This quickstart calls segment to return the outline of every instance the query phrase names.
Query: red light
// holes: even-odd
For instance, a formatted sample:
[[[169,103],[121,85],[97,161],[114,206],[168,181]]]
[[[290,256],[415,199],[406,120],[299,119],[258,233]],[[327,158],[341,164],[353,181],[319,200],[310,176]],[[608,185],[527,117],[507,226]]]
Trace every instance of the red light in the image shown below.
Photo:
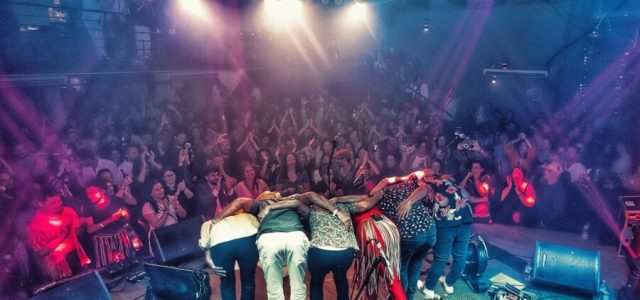
[[[57,227],[61,226],[62,222],[61,220],[57,219],[51,219],[47,222],[52,225]]]
[[[64,242],[60,244],[53,250],[56,252],[61,252],[68,248],[68,245],[67,247],[66,242]]]
[[[108,202],[106,198],[104,196],[103,199],[102,197],[98,203],[96,203],[96,207],[99,209],[104,209],[108,204]]]
[[[142,248],[142,243],[138,238],[134,238],[132,242],[132,244],[135,250],[138,250]]]
[[[514,223],[519,224],[521,221],[521,217],[519,212],[515,212],[512,216],[512,219]]]
[[[532,196],[527,196],[525,199],[525,205],[528,207],[533,207],[535,203],[535,198]]]

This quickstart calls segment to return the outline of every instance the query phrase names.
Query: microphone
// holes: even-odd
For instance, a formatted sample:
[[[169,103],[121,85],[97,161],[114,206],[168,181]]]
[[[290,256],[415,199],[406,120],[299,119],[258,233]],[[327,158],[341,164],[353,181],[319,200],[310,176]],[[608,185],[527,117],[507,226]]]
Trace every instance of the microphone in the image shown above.
[[[381,244],[376,238],[375,243],[376,241],[376,246],[378,249],[382,258],[382,261],[384,265],[388,268],[391,266],[390,262],[386,256],[386,255],[383,249],[382,248]]]

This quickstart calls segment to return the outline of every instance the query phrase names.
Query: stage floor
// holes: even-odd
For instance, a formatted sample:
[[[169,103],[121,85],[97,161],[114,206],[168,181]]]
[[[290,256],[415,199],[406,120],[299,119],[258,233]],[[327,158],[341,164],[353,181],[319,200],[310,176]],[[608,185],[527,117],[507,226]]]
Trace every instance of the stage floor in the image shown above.
[[[487,281],[495,275],[502,273],[524,284],[523,271],[524,263],[530,263],[534,254],[535,242],[539,240],[545,242],[592,250],[598,250],[601,254],[601,278],[606,281],[609,291],[609,299],[616,299],[617,291],[625,282],[629,273],[629,269],[624,257],[617,257],[617,246],[604,246],[592,239],[582,240],[580,235],[576,234],[512,226],[480,224],[475,224],[475,232],[483,237],[489,245],[489,259],[487,269],[482,279]],[[576,293],[570,290],[538,285],[529,285],[524,289],[534,294],[539,299],[589,299],[590,297]],[[122,286],[113,288],[120,290],[112,293],[113,299],[143,299],[147,283],[143,281],[133,284],[125,282]],[[449,299],[489,299],[488,294],[475,294],[463,279],[455,284],[456,293],[445,298]],[[266,299],[266,290],[262,271],[259,267],[256,272],[256,299]],[[335,290],[332,278],[330,274],[325,281],[325,299],[336,299]],[[212,299],[220,299],[218,277],[211,275]],[[439,285],[435,291],[443,296],[445,294]],[[378,295],[378,299],[386,299],[386,294],[382,292]],[[285,290],[288,295],[288,278],[285,278]],[[428,262],[424,262],[423,270],[428,270]],[[241,289],[238,281],[237,286],[238,296]],[[420,295],[416,295],[414,299],[423,299]],[[352,269],[349,273],[349,278],[352,278]]]

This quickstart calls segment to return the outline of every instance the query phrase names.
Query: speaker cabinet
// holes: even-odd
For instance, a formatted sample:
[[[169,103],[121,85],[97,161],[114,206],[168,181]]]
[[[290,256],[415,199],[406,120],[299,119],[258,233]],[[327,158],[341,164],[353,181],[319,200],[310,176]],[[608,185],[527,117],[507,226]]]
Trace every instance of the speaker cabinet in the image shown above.
[[[112,299],[107,288],[96,270],[91,272],[82,274],[57,282],[51,284],[36,291],[36,296],[30,299],[39,300],[57,300],[80,299],[107,300]]]
[[[210,279],[207,272],[199,270],[193,270],[169,266],[166,266],[149,263],[145,265],[145,271],[150,279],[150,284],[147,290],[147,296],[151,299],[192,300],[209,299],[211,294]]]
[[[197,258],[205,257],[203,251],[198,245],[198,241],[200,237],[200,229],[203,222],[201,218],[191,218],[172,225],[155,229],[151,233],[151,247],[156,261],[162,264],[175,264]]]
[[[600,289],[600,281],[601,261],[600,252],[554,244],[536,241],[533,263],[531,274],[531,281],[539,283],[571,288],[579,291],[594,294],[598,293]]]

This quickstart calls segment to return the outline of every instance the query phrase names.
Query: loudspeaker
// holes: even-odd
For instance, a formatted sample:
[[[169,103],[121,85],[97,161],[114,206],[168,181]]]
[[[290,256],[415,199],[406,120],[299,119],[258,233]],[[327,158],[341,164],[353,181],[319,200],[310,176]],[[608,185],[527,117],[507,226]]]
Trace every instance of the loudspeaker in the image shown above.
[[[112,299],[108,290],[98,272],[94,270],[90,272],[71,277],[48,285],[34,292],[38,295],[30,299],[39,300],[57,300],[80,299],[108,300]]]
[[[533,282],[571,288],[576,290],[593,294],[597,294],[600,290],[600,279],[601,261],[600,252],[560,245],[536,241],[532,270],[531,271],[531,281]]]
[[[198,245],[198,241],[200,237],[200,230],[203,222],[201,218],[191,218],[172,225],[155,229],[151,233],[151,245],[154,256],[157,262],[164,264],[174,264],[190,260],[194,258],[200,258],[204,257],[204,252]]]
[[[193,270],[175,267],[159,265],[147,263],[145,266],[145,270],[150,279],[150,284],[147,290],[147,296],[154,296],[158,299],[184,300],[209,299],[211,294],[209,274],[207,272],[199,270]]]

